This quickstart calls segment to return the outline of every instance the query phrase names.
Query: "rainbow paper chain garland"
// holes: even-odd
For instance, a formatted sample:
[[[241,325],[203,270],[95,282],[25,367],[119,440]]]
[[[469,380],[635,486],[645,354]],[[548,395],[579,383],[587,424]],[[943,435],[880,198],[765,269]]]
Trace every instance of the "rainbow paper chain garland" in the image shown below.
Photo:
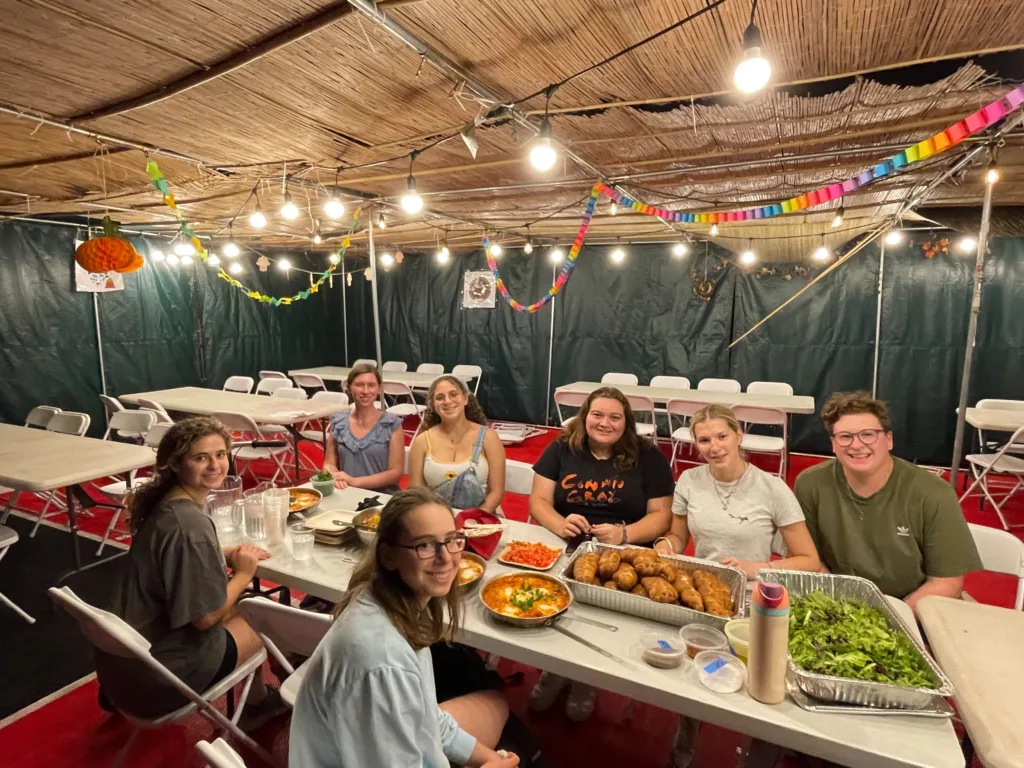
[[[1024,85],[1020,85],[1002,97],[940,132],[894,155],[870,169],[841,183],[835,183],[778,203],[734,211],[702,213],[672,211],[642,203],[618,192],[602,181],[595,184],[569,257],[548,293],[532,305],[524,306],[509,295],[490,251],[490,240],[485,236],[483,240],[487,262],[501,294],[515,311],[535,313],[555,296],[565,284],[573,269],[595,210],[598,196],[603,195],[636,212],[676,223],[710,224],[756,220],[797,212],[835,200],[914,163],[944,152],[1018,109],[1024,102]]]

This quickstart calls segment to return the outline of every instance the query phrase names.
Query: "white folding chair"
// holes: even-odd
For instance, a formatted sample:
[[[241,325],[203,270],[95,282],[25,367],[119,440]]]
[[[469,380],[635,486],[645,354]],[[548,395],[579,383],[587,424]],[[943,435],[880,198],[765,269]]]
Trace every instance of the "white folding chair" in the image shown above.
[[[513,460],[506,460],[505,488],[506,492],[528,495],[531,493],[535,473],[532,467],[529,463]]]
[[[299,609],[262,597],[251,597],[238,602],[238,612],[260,636],[268,653],[273,656],[289,676],[282,682],[280,693],[285,703],[293,708],[301,677],[290,682],[296,671],[285,655],[292,654],[310,656],[330,628],[333,619],[330,615]]]
[[[966,458],[976,479],[960,498],[961,503],[979,485],[984,496],[993,506],[1005,530],[1024,527],[1024,523],[1008,524],[1001,507],[1024,485],[1024,459],[1009,454],[1013,449],[1024,450],[1024,427],[1020,427],[996,453],[969,454]],[[993,471],[998,475],[1007,476],[1014,482],[1014,486],[997,500],[988,481],[989,476]]]
[[[105,417],[108,422],[113,414],[120,411],[126,410],[117,398],[100,393],[99,397],[104,407]]]
[[[150,399],[141,397],[137,399],[138,408],[152,411],[158,414],[158,423],[173,423],[173,420],[169,414],[162,405]]]
[[[207,768],[246,768],[243,758],[221,738],[217,738],[212,743],[202,740],[196,743],[195,748],[208,763]]]
[[[631,395],[627,395],[626,398],[634,415],[636,422],[636,428],[637,434],[643,437],[657,438],[657,427],[655,406],[652,398],[645,396]],[[649,414],[651,419],[650,423],[639,421],[636,417],[641,414]]]
[[[968,526],[985,570],[1015,576],[1018,580],[1014,606],[1016,610],[1024,610],[1024,543],[1013,534],[987,526],[969,523]]]
[[[353,367],[357,365],[364,364],[372,366],[377,368],[377,361],[374,359],[369,359],[361,358],[363,359],[358,359],[353,363]]]
[[[561,406],[581,408],[588,397],[590,393],[584,393],[555,390],[553,397],[556,408],[557,417],[561,426],[565,426],[577,416],[574,416],[565,417],[561,411]]]
[[[322,407],[330,407],[334,409],[331,415],[346,410],[349,406],[349,398],[344,392],[318,391],[313,394],[309,401],[310,405],[318,409]],[[320,443],[325,444],[326,430],[330,420],[330,415],[319,421],[321,430],[311,429],[300,430],[300,435],[305,439]]]
[[[276,390],[284,387],[291,388],[293,383],[288,378],[284,378],[270,377],[272,378],[261,379],[256,387],[255,394],[260,395],[271,395]]]
[[[419,422],[416,428],[411,434],[414,438],[418,433],[423,425],[423,415],[428,407],[415,401],[413,390],[407,385],[399,382],[389,381],[384,379],[381,394],[393,398],[393,404],[386,408],[386,412],[398,415],[404,418],[408,416],[419,416]],[[408,430],[404,430],[406,434],[410,434]],[[403,402],[406,398],[410,402]]]
[[[284,398],[298,400],[308,400],[308,395],[304,390],[298,387],[285,386],[281,387],[277,387],[271,394],[272,397]]]
[[[602,376],[601,383],[604,384],[614,386],[620,385],[635,386],[638,384],[638,377],[634,374],[615,372],[608,372]]]
[[[392,372],[407,372],[408,368],[408,364],[401,361],[385,361],[381,368],[381,373]]]
[[[280,379],[288,379],[285,373],[279,371],[269,370],[260,370],[258,376],[260,380],[277,378]]]
[[[302,373],[296,373],[291,377],[296,386],[306,390],[323,391],[327,391],[327,387],[322,378],[314,374]]]
[[[253,377],[236,375],[228,377],[225,382],[222,389],[226,391],[236,392],[248,394],[252,392],[254,382]]]
[[[266,651],[262,649],[240,665],[226,677],[201,694],[192,689],[152,655],[150,642],[124,621],[110,612],[99,609],[83,601],[68,587],[50,587],[47,594],[76,621],[80,629],[93,646],[109,654],[139,661],[172,686],[190,702],[181,708],[158,718],[142,718],[126,712],[121,713],[136,729],[125,743],[112,765],[117,766],[126,758],[141,729],[146,728],[153,729],[182,722],[197,712],[212,721],[214,726],[221,728],[273,765],[278,765],[271,755],[237,726],[254,677],[266,659]],[[244,681],[244,688],[234,715],[230,720],[211,704]]]
[[[740,393],[742,389],[740,382],[734,379],[704,378],[698,384],[697,389],[705,391],[714,391],[730,393]]]
[[[976,403],[975,407],[979,409],[987,409],[1017,411],[1024,411],[1024,400],[1012,400],[987,398],[980,400]],[[987,450],[995,451],[999,449],[1000,443],[997,441],[988,440],[983,430],[978,429],[979,449],[983,452]],[[1019,453],[1024,452],[1019,447],[1011,446],[1008,453]]]
[[[774,395],[793,396],[793,388],[790,384],[782,382],[758,381],[754,381],[747,385],[746,392],[750,394],[759,394]]]
[[[761,425],[782,426],[782,437],[777,436],[752,434],[744,430],[741,447],[748,452],[759,453],[777,454],[781,458],[777,475],[784,480],[788,463],[788,416],[784,411],[777,409],[746,406],[735,406],[732,410],[739,421],[745,425],[757,424]]]
[[[690,390],[690,382],[688,378],[680,376],[668,375],[659,375],[652,378],[650,384],[651,387],[667,388],[679,390]],[[656,405],[655,410],[656,414],[667,414],[666,409]],[[671,428],[668,433],[671,433]]]
[[[10,547],[18,541],[19,537],[16,531],[6,526],[0,525],[0,561],[5,556]],[[35,624],[35,619],[18,606],[0,591],[0,603],[8,606],[30,624]]]
[[[69,411],[61,411],[52,415],[46,426],[46,430],[80,437],[84,437],[91,423],[91,418],[88,414]],[[34,538],[42,521],[63,513],[67,506],[60,495],[64,492],[58,489],[41,492],[37,494],[40,498],[45,498],[46,502],[37,517],[29,536]],[[82,508],[78,514],[85,516],[91,516],[91,512]],[[49,512],[51,506],[57,507],[53,512]]]
[[[672,451],[670,460],[670,464],[674,470],[678,462],[687,463],[697,465],[701,462],[677,458],[680,447],[685,446],[692,457],[692,448],[694,441],[689,424],[689,419],[706,404],[702,402],[679,399],[672,399],[667,402],[666,407],[671,438]],[[673,424],[673,416],[682,420],[682,425],[675,429]]]
[[[416,368],[416,372],[438,376],[442,375],[445,373],[443,364],[429,363],[422,363]]]
[[[156,423],[157,417],[154,412],[147,410],[121,410],[113,413],[109,418],[107,428],[102,439],[107,440],[111,439],[111,433],[115,433],[117,436],[134,439],[141,439]]]
[[[482,367],[475,365],[460,365],[453,366],[452,375],[465,381],[471,381],[475,380],[475,384],[472,391],[475,397],[478,392],[483,372]],[[461,377],[467,377],[464,379]]]
[[[53,416],[61,412],[60,408],[49,406],[37,406],[30,411],[23,426],[30,428],[45,429]]]
[[[281,457],[287,454],[293,449],[289,446],[273,448],[245,446],[231,449],[236,462],[245,462],[244,471],[249,473],[253,479],[259,481],[251,466],[252,461],[272,459],[276,466],[275,471],[269,482],[273,485],[281,474],[288,478],[288,472],[283,463]],[[245,414],[226,412],[218,412],[212,415],[218,420],[229,430],[236,433],[239,440],[262,439],[275,439],[276,435],[267,435],[255,421]],[[243,470],[238,470],[239,477],[243,474]]]

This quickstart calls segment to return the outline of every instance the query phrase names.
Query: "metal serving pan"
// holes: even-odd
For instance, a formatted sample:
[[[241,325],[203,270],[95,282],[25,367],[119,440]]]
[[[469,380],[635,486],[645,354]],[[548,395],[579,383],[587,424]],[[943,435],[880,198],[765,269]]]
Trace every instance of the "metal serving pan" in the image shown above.
[[[904,635],[927,665],[932,674],[935,688],[911,688],[893,684],[865,681],[813,673],[796,665],[790,656],[788,667],[792,679],[803,692],[820,701],[851,704],[882,709],[906,709],[925,710],[935,706],[934,698],[954,696],[954,687],[922,644],[908,628],[876,585],[867,579],[851,576],[768,569],[757,572],[757,581],[783,584],[792,596],[801,596],[814,592],[821,592],[834,599],[854,599],[882,612],[890,627]]]
[[[535,571],[526,571],[520,572],[510,571],[497,574],[487,579],[480,587],[480,600],[487,612],[497,621],[519,627],[539,627],[552,625],[557,618],[566,613],[573,602],[574,596],[568,584],[562,579],[543,573]],[[489,585],[498,580],[506,577],[521,578],[531,577],[545,580],[556,583],[567,590],[569,599],[563,608],[548,616],[534,617],[523,617],[509,616],[501,613],[487,604],[483,597]]]
[[[582,544],[558,574],[580,602],[676,626],[683,626],[694,623],[704,624],[724,632],[725,623],[733,619],[745,616],[747,595],[745,574],[739,569],[725,566],[706,560],[679,555],[660,555],[661,559],[670,560],[689,572],[698,569],[708,570],[729,587],[734,605],[734,617],[719,617],[680,605],[660,603],[645,597],[576,581],[572,577],[575,559],[587,553],[639,547],[607,545],[594,541],[589,541]]]

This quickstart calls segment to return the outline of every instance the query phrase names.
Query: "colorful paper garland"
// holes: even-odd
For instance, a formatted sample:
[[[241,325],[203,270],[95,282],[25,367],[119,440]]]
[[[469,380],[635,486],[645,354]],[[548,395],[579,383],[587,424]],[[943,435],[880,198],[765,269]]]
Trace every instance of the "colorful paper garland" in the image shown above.
[[[222,268],[218,270],[217,276],[227,282],[231,287],[239,289],[251,299],[274,306],[287,306],[296,301],[308,299],[311,294],[316,294],[324,283],[329,280],[337,268],[337,264],[331,263],[325,271],[319,274],[317,280],[311,283],[309,288],[288,297],[273,297],[247,287],[231,276]],[[147,162],[146,169],[154,187],[163,195],[163,201],[176,215],[181,223],[180,231],[189,238],[199,257],[206,264],[210,255],[194,231],[187,223],[175,200],[166,180],[155,161],[151,159]],[[352,224],[348,234],[342,241],[341,245],[334,253],[340,257],[344,255],[350,245],[349,236],[354,232],[362,209],[357,208],[353,214]]]
[[[1024,85],[1020,85],[1000,98],[946,129],[892,156],[868,170],[841,183],[835,183],[778,203],[735,211],[704,213],[690,213],[667,210],[639,202],[619,193],[600,180],[594,185],[586,210],[568,259],[551,288],[542,298],[530,305],[524,306],[510,296],[490,251],[490,242],[486,235],[483,240],[487,262],[501,294],[513,310],[534,314],[559,292],[572,272],[595,210],[598,197],[603,195],[636,212],[676,223],[710,224],[756,220],[802,211],[843,197],[861,187],[914,163],[945,151],[1003,118],[1024,105]]]

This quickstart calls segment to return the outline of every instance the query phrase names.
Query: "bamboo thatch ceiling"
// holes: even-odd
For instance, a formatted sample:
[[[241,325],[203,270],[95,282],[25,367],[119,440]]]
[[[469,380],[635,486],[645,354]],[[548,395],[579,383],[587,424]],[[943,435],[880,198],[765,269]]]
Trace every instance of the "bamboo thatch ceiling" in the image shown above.
[[[760,0],[758,22],[773,71],[771,87],[750,98],[729,92],[750,0],[728,0],[692,22],[560,87],[549,102],[555,136],[591,166],[564,160],[545,176],[524,161],[530,133],[505,119],[478,127],[479,153],[473,160],[457,135],[417,157],[414,170],[429,213],[410,219],[396,207],[410,165],[407,154],[487,113],[466,84],[450,78],[373,20],[341,2],[299,0],[253,3],[246,0],[0,0],[0,214],[32,217],[52,214],[111,215],[151,231],[174,231],[175,219],[150,185],[140,144],[180,155],[154,154],[186,214],[203,234],[220,234],[245,205],[233,228],[234,236],[273,245],[305,244],[311,225],[308,214],[288,223],[273,215],[282,202],[282,177],[289,174],[293,198],[318,218],[329,187],[336,183],[348,191],[347,200],[381,198],[390,211],[386,244],[424,246],[447,236],[450,245],[477,246],[482,225],[521,241],[527,223],[532,235],[565,242],[574,236],[595,172],[621,179],[624,190],[653,204],[680,210],[708,210],[768,203],[857,174],[895,151],[942,129],[1006,92],[1015,83],[994,65],[1024,51],[1024,3],[1001,0]],[[505,100],[520,100],[706,7],[706,0],[519,0],[383,0],[381,9]],[[847,197],[845,226],[833,232],[830,209],[721,231],[719,243],[737,250],[756,237],[765,260],[789,260],[818,246],[822,233],[833,246],[895,214],[901,202],[947,167],[959,149]],[[679,232],[650,217],[610,213],[604,201],[590,230],[590,239],[671,239]],[[139,108],[120,111],[126,100],[165,90],[286,34],[295,40],[214,79]],[[999,204],[1024,205],[1024,142],[1012,135],[1000,152]],[[978,167],[937,188],[927,204],[975,206],[982,194]],[[272,222],[262,233],[247,226],[254,187]],[[543,95],[522,102],[523,112],[544,112]],[[348,229],[348,222],[322,222],[328,235]],[[70,125],[103,135],[108,141],[65,130]],[[332,22],[309,32],[317,18]]]

